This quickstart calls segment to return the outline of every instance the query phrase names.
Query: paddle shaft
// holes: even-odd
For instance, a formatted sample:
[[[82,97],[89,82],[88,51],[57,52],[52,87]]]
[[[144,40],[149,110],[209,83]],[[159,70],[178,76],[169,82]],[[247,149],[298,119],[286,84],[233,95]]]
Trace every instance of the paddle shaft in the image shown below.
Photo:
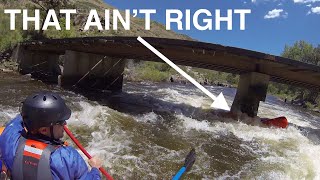
[[[71,132],[67,127],[65,124],[64,129],[65,131],[72,140],[79,148],[90,160],[92,157],[84,148],[80,143],[74,136]],[[108,180],[113,180],[113,179],[106,171],[106,170],[101,167],[99,169],[102,174],[105,175]]]
[[[180,178],[185,172],[190,170],[193,165],[195,161],[196,155],[195,149],[193,148],[188,154],[185,159],[185,161],[184,165],[183,165],[172,179],[173,180],[179,180]]]
[[[173,180],[179,180],[180,178],[186,170],[186,168],[187,167],[183,166],[172,179]]]

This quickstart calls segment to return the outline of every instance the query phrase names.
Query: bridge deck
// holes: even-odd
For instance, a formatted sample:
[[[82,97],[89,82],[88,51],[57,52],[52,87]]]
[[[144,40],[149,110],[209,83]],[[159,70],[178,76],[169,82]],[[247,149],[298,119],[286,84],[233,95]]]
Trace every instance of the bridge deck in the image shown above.
[[[270,75],[272,81],[301,86],[309,88],[320,88],[320,67],[285,58],[262,53],[243,49],[207,43],[192,41],[157,38],[143,38],[147,41],[172,61],[177,64],[221,71],[238,74],[249,72],[259,72],[265,74]],[[113,57],[128,59],[136,59],[150,61],[162,61],[158,57],[136,40],[136,37],[88,37],[84,38],[56,39],[53,40],[35,41],[26,42],[21,44],[28,50],[37,51],[43,51],[52,53],[63,54],[68,50],[83,52],[106,55]]]

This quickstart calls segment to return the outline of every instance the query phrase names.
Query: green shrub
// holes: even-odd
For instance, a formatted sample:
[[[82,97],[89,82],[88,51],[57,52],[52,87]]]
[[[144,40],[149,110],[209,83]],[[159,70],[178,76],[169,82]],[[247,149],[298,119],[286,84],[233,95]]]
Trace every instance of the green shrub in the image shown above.
[[[8,49],[10,49],[14,47],[15,45],[24,40],[24,38],[20,29],[21,29],[21,21],[18,20],[21,18],[16,18],[16,30],[10,30],[10,20],[9,15],[2,13],[0,13],[0,25],[1,23],[0,32],[1,36],[0,41],[0,52],[2,52]],[[5,11],[3,10],[5,9],[0,9],[1,12]]]
[[[167,81],[170,77],[172,75],[170,65],[168,68],[165,63],[151,62],[141,62],[136,70],[137,75],[136,79],[141,81],[142,80],[152,81],[156,82],[160,82]]]
[[[77,36],[75,28],[72,24],[72,21],[70,24],[70,30],[66,30],[66,22],[65,18],[61,18],[59,21],[61,29],[60,31],[56,30],[56,28],[54,27],[49,27],[44,33],[46,37],[53,38],[70,38],[75,37]]]

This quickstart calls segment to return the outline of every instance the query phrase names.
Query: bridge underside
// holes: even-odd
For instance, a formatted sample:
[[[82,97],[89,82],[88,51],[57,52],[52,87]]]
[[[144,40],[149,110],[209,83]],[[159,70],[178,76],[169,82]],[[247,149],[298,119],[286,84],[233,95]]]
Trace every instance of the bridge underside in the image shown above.
[[[37,41],[22,43],[18,49],[16,58],[20,65],[20,71],[23,73],[32,73],[42,76],[47,73],[51,73],[60,77],[62,85],[81,85],[87,87],[115,90],[121,90],[125,60],[132,59],[163,62],[158,57],[136,40],[136,37],[90,37],[86,38],[60,39],[53,40]],[[272,81],[315,89],[320,89],[320,67],[276,56],[243,49],[193,41],[178,40],[157,38],[143,38],[147,41],[172,61],[176,64],[220,71],[237,74],[240,74],[240,81],[236,97],[231,110],[240,110],[245,112],[252,116],[256,115],[257,110],[260,101],[264,101],[268,82]],[[63,71],[61,67],[64,66]]]

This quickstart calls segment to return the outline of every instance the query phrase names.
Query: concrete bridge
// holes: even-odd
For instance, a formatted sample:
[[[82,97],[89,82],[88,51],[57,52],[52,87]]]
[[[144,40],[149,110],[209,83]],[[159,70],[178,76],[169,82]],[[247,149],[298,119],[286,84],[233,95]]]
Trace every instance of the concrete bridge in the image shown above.
[[[133,37],[86,37],[84,38],[56,39],[50,40],[24,42],[17,47],[14,53],[14,57],[19,64],[19,71],[23,74],[30,73],[36,77],[61,83],[63,87],[78,86],[88,88],[117,91],[122,89],[123,75],[126,59],[133,59],[164,62],[156,56]],[[251,116],[257,115],[260,100],[264,102],[267,92],[268,82],[271,81],[300,86],[311,89],[320,89],[320,67],[285,58],[248,50],[214,44],[192,41],[157,38],[143,38],[176,64],[220,71],[237,74],[241,74],[236,96],[230,110],[235,111],[241,110]]]

